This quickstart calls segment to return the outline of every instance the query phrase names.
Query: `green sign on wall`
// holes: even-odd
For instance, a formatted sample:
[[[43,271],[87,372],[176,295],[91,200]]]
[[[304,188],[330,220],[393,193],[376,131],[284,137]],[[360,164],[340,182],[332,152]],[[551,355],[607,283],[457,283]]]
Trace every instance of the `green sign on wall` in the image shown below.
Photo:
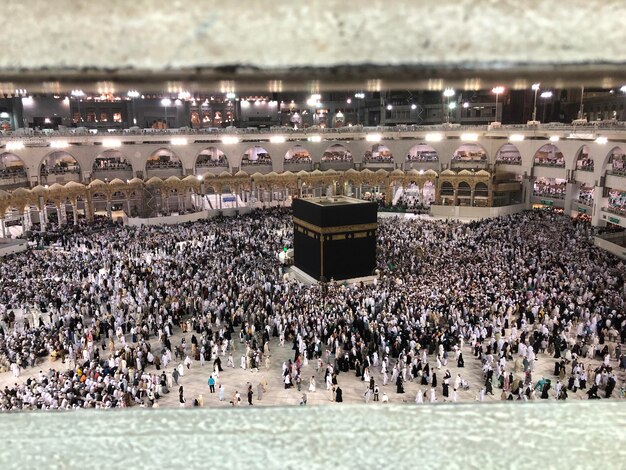
[[[542,199],[541,201],[540,199],[541,204],[548,205],[548,206],[552,206],[554,205],[554,201],[550,200],[546,200]]]
[[[585,214],[587,213],[587,209],[583,207],[578,207],[578,212]]]
[[[619,224],[620,223],[620,219],[614,217],[610,217],[609,216],[608,221],[615,224]]]

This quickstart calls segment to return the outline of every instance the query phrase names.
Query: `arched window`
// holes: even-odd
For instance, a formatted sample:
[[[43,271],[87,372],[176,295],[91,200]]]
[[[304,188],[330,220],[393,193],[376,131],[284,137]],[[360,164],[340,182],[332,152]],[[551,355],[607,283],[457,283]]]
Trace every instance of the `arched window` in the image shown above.
[[[272,165],[271,157],[267,150],[262,147],[258,146],[254,146],[245,151],[241,162],[241,166],[260,165]]]
[[[340,144],[335,144],[326,149],[322,157],[322,162],[352,162],[353,160],[352,155],[348,148]]]
[[[563,154],[558,147],[552,144],[547,144],[538,149],[534,156],[534,164],[537,166],[561,167],[565,167],[565,159]]]
[[[582,171],[594,171],[594,161],[589,155],[589,147],[585,145],[581,147],[578,153],[576,164],[576,169]]]
[[[488,193],[489,193],[487,184],[480,182],[476,184],[474,191],[474,196],[477,197],[484,198],[488,197]]]
[[[101,171],[124,170],[132,171],[132,166],[123,153],[117,150],[105,150],[96,157],[91,171],[97,172]]]
[[[182,168],[182,162],[176,154],[170,150],[165,148],[157,150],[150,155],[147,160],[146,165],[146,169],[161,169]]]
[[[312,159],[309,151],[300,145],[296,145],[288,150],[285,155],[284,160],[284,165],[299,164],[308,164],[312,163]]]
[[[381,144],[376,144],[369,150],[365,152],[364,159],[365,162],[378,163],[393,163],[393,154],[389,148]]]
[[[63,183],[71,181],[80,181],[80,175],[81,169],[76,159],[68,153],[63,151],[54,151],[47,155],[42,162],[40,169],[40,177],[44,183],[48,183],[49,184],[53,182]]]
[[[617,147],[612,150],[609,158],[609,162],[611,165],[611,173],[617,175],[626,176],[626,156],[624,152],[620,147]]]
[[[453,162],[486,162],[488,159],[487,153],[480,145],[476,144],[462,144],[454,153],[452,159]]]
[[[25,183],[27,178],[26,168],[22,160],[18,156],[11,153],[0,154],[0,185],[6,186],[7,185],[11,185],[15,183]]]
[[[459,183],[458,188],[457,195],[460,197],[470,197],[471,195],[471,188],[470,186],[467,182],[463,181]]]
[[[215,147],[208,147],[199,153],[196,159],[196,168],[228,167],[228,160],[225,154],[219,149]]]
[[[439,158],[437,153],[435,149],[429,145],[420,143],[413,146],[409,151],[406,158],[406,162],[438,162]]]
[[[441,188],[441,195],[444,196],[453,196],[454,194],[454,188],[452,184],[452,183],[446,181],[442,183]]]
[[[496,154],[496,164],[522,165],[522,157],[517,147],[510,143],[502,145]]]

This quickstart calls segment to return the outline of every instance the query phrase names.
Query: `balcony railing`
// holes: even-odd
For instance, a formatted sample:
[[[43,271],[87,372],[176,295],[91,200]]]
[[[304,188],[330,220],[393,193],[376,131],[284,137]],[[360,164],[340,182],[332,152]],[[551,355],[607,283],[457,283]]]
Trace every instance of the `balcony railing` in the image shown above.
[[[555,199],[561,199],[559,200],[565,199],[565,193],[553,193],[538,191],[533,191],[533,196],[540,197],[545,197]]]
[[[618,215],[625,216],[626,216],[626,207],[622,207],[610,206],[608,207],[604,207],[603,206],[602,211]]]
[[[541,167],[560,168],[565,168],[565,162],[561,163],[545,162],[535,162],[534,166],[537,167]]]
[[[45,167],[41,169],[41,175],[46,176],[50,174],[54,175],[67,174],[76,173],[80,173],[80,168],[76,166],[72,167],[57,167],[47,168]]]
[[[367,127],[361,125],[336,128],[328,128],[312,127],[295,129],[290,127],[274,126],[267,128],[237,128],[233,127],[194,129],[185,127],[172,129],[133,128],[125,129],[103,129],[99,130],[82,128],[70,128],[59,130],[44,130],[22,129],[14,131],[0,131],[0,136],[6,138],[18,138],[27,145],[38,146],[48,144],[40,138],[51,137],[94,136],[102,137],[107,136],[199,135],[216,136],[238,134],[292,134],[313,135],[318,134],[331,135],[357,133],[379,132],[402,133],[406,132],[453,131],[466,131],[470,130],[496,133],[510,131],[550,131],[569,132],[584,131],[588,133],[593,133],[597,130],[614,131],[626,131],[626,122],[595,122],[577,125],[554,123],[549,123],[530,126],[523,124],[504,125],[493,129],[488,125],[406,125]]]

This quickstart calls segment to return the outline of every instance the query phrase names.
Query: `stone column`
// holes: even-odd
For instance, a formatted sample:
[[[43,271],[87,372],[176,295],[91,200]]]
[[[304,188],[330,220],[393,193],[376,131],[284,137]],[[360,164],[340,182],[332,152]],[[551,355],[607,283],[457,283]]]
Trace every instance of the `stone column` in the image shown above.
[[[21,210],[23,211],[18,211],[19,214],[22,218],[22,229],[23,231],[22,236],[24,236],[27,230],[26,221],[26,214],[25,210]]]
[[[93,200],[89,198],[85,202],[85,207],[86,217],[89,222],[92,222],[94,218],[94,211]]]
[[[386,205],[390,205],[393,201],[394,191],[394,187],[390,184],[386,184],[386,194],[385,201]]]
[[[56,207],[58,223],[58,227],[61,228],[63,221],[63,217],[62,213],[61,206],[60,204],[57,204]]]
[[[579,191],[580,184],[575,182],[569,182],[569,180],[566,184],[566,192],[564,202],[564,212],[566,215],[570,215],[572,208],[574,198],[575,194]]]
[[[45,205],[42,205],[41,215],[42,223],[42,231],[46,231],[47,230],[48,218],[47,205],[43,204]]]
[[[78,203],[79,202],[76,201],[72,202],[73,216],[73,225],[76,226],[78,225]]]
[[[4,215],[0,217],[0,234],[2,238],[6,238],[5,219]]]
[[[535,178],[528,176],[530,177],[524,178],[522,185],[524,193],[525,192],[524,196],[525,196],[523,201],[527,209],[531,207],[531,198],[533,194],[534,190],[534,184]]]
[[[600,186],[594,186],[594,200],[592,210],[592,218],[591,225],[598,227],[602,227],[606,226],[606,222],[602,218],[602,208],[608,206],[608,198],[603,198],[604,191],[604,187]]]

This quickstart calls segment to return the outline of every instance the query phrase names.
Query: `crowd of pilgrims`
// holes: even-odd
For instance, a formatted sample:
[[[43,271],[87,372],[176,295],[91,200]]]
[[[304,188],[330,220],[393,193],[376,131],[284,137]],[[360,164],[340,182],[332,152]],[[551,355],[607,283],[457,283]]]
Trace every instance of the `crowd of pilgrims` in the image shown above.
[[[27,251],[4,259],[0,266],[0,363],[16,377],[46,356],[56,359],[58,366],[0,391],[0,409],[55,409],[153,406],[174,385],[165,368],[174,366],[174,382],[191,361],[211,362],[217,378],[222,370],[222,360],[233,366],[233,350],[243,344],[240,367],[259,368],[268,360],[270,338],[294,347],[294,359],[282,365],[285,388],[304,383],[314,392],[315,377],[303,377],[302,365],[314,360],[334,401],[342,401],[338,378],[343,373],[356,373],[367,385],[366,398],[378,399],[379,389],[374,373],[403,393],[405,380],[417,380],[424,388],[415,401],[436,401],[437,372],[451,360],[464,367],[463,347],[481,361],[485,383],[474,384],[482,395],[501,387],[503,399],[547,398],[551,386],[562,399],[568,390],[589,389],[588,397],[612,396],[617,368],[626,368],[626,359],[618,344],[626,342],[625,265],[591,244],[592,227],[552,211],[535,211],[466,224],[424,220],[383,219],[379,223],[377,257],[380,277],[370,285],[333,282],[310,286],[288,279],[275,254],[292,243],[291,217],[286,209],[270,209],[247,215],[162,227],[122,227],[103,224],[98,230],[81,229],[47,235],[47,242],[56,241],[57,247]],[[557,382],[532,377],[535,357],[554,357]],[[439,382],[445,398],[468,386],[467,381],[446,371]],[[602,365],[592,370],[583,363],[598,358]],[[174,333],[186,333],[180,342],[172,342]],[[14,311],[21,312],[21,325]]]

